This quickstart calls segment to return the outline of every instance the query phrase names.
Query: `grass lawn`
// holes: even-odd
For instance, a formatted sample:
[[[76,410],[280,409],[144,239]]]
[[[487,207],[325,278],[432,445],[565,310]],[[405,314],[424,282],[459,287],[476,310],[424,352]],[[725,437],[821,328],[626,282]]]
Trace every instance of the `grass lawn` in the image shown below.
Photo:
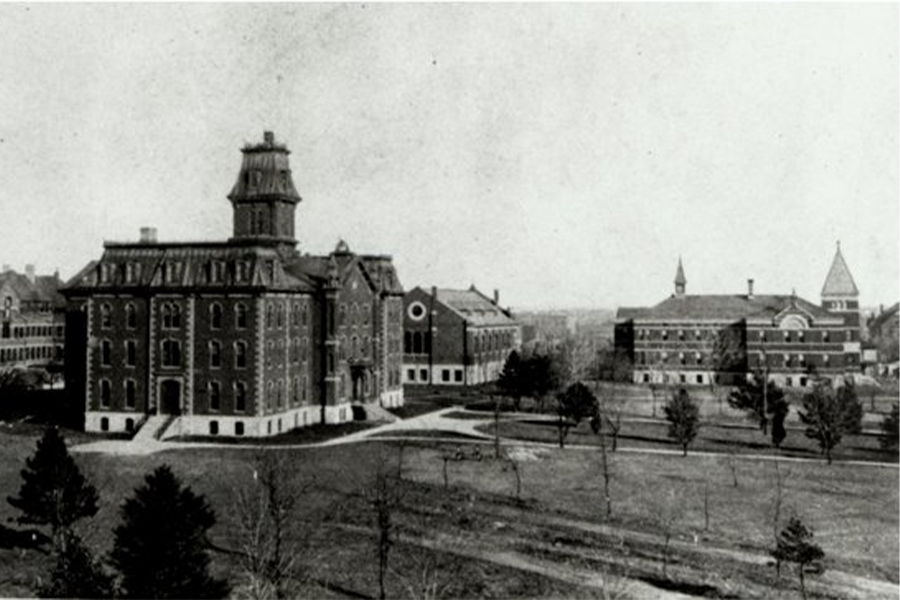
[[[603,520],[599,453],[586,450],[524,449],[515,454],[522,482],[522,500],[515,500],[515,478],[508,462],[491,460],[492,451],[483,450],[484,460],[443,461],[441,456],[458,445],[421,441],[407,443],[402,453],[403,503],[394,516],[395,531],[402,537],[392,550],[388,597],[423,597],[430,586],[437,591],[431,597],[546,597],[567,598],[604,597],[598,590],[557,576],[570,568],[593,574],[616,573],[657,586],[717,596],[794,598],[797,592],[776,588],[771,569],[722,557],[712,559],[691,552],[689,543],[697,533],[706,545],[765,553],[772,544],[771,514],[774,465],[746,459],[736,461],[739,487],[733,487],[729,457],[686,457],[611,453],[613,522]],[[397,472],[398,444],[368,441],[362,444],[298,450],[272,449],[289,457],[293,479],[316,485],[300,497],[296,542],[306,549],[297,556],[307,577],[295,592],[298,597],[377,597],[373,510],[366,498],[374,472],[381,467]],[[828,556],[828,567],[896,582],[898,578],[898,499],[896,469],[784,463],[784,516],[797,512],[813,527]],[[76,461],[100,490],[100,514],[81,526],[81,532],[98,554],[110,550],[121,503],[154,467],[164,463],[197,492],[205,495],[219,517],[210,539],[219,548],[238,548],[236,500],[238,491],[254,486],[255,451],[237,448],[168,451],[148,456],[75,455]],[[5,502],[0,507],[0,560],[0,596],[32,596],[34,580],[48,568],[48,557],[27,545],[15,533],[26,529],[10,521],[17,513]],[[34,447],[35,437],[0,433],[0,495],[14,495],[21,484],[19,472]],[[673,549],[669,578],[662,578],[658,514],[667,503],[678,509],[674,529],[681,546]],[[239,586],[240,565],[231,554],[213,553],[213,571]],[[710,530],[703,533],[703,490],[709,482]],[[813,582],[813,597],[828,598],[842,595]],[[595,529],[607,525],[635,535],[610,534]],[[526,560],[539,561],[546,571],[523,568]],[[445,488],[442,469],[446,463],[449,487]]]
[[[698,436],[689,446],[689,450],[726,453],[733,452],[744,454],[772,454],[771,438],[762,434],[758,428],[746,425],[714,424],[702,424]],[[637,421],[624,421],[618,440],[619,446],[625,448],[664,448],[680,450],[680,446],[668,437],[668,423],[661,420],[657,422]],[[865,460],[879,462],[898,462],[897,452],[886,452],[880,449],[878,436],[862,434],[845,436],[841,443],[832,452],[835,460]],[[500,435],[507,438],[552,443],[558,443],[558,427],[554,421],[500,421]],[[821,453],[816,442],[806,437],[802,429],[790,428],[782,447],[780,455],[789,457],[820,458]],[[583,445],[599,445],[599,437],[593,433],[588,423],[584,422],[571,430],[566,438],[566,444]],[[476,429],[488,434],[493,434],[493,424],[480,426]]]

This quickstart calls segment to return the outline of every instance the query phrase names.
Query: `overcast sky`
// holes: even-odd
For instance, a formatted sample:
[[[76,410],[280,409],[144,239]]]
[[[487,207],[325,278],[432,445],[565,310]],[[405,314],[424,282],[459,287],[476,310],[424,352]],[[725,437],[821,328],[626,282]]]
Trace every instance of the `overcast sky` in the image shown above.
[[[669,296],[679,254],[683,257],[689,293],[741,293],[752,276],[758,293],[790,293],[791,289],[816,302],[839,239],[865,304],[894,303],[900,294],[900,154],[898,150],[898,6],[814,4],[588,5],[5,5],[0,10],[0,258],[19,270],[32,261],[42,273],[58,267],[65,279],[101,253],[103,240],[136,240],[140,225],[157,226],[161,241],[224,239],[231,235],[231,208],[225,197],[237,177],[241,146],[270,129],[290,147],[295,183],[304,199],[296,213],[301,250],[325,254],[343,237],[355,251],[393,254],[403,285],[500,288],[502,302],[521,307],[649,305]]]

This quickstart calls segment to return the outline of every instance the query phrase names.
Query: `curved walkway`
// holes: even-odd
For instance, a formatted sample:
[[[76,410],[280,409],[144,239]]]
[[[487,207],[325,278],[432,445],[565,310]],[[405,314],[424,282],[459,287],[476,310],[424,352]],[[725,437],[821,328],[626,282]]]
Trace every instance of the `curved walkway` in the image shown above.
[[[148,440],[103,440],[74,446],[70,449],[75,452],[108,454],[113,455],[147,455],[168,450],[220,448],[257,450],[261,448],[302,449],[317,448],[372,441],[387,441],[410,440],[459,443],[492,443],[494,437],[475,428],[494,422],[493,415],[475,411],[470,411],[460,406],[453,406],[407,419],[400,419],[396,421],[322,442],[303,444],[229,444],[210,442],[191,442]],[[780,456],[761,454],[734,454],[737,459],[820,464],[826,463],[824,459]],[[681,456],[682,450],[659,448],[631,448],[619,446],[617,452],[625,453]],[[834,465],[863,466],[898,469],[900,464],[869,461],[847,460],[834,460]],[[502,413],[501,420],[554,420],[554,416],[529,413]],[[512,438],[500,438],[504,445],[556,448],[556,443],[523,440]],[[470,437],[466,439],[457,437],[449,438],[403,435],[415,431],[445,432]],[[688,456],[717,457],[725,454],[706,451],[690,451]],[[480,419],[447,417],[451,413],[463,413],[471,415],[485,415]],[[595,445],[569,445],[565,448],[573,450],[597,450]]]

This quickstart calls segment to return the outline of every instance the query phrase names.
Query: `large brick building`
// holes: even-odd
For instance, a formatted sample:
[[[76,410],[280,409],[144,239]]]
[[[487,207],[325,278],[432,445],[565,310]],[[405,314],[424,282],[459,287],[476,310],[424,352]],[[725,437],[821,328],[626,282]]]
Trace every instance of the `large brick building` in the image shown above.
[[[69,334],[67,380],[71,388],[84,392],[87,431],[136,430],[147,417],[157,416],[153,425],[180,434],[266,436],[313,423],[340,423],[361,415],[372,402],[388,407],[402,404],[401,356],[403,290],[389,256],[355,255],[343,241],[326,257],[298,253],[294,233],[294,211],[300,201],[288,162],[289,150],[266,131],[263,143],[243,147],[243,159],[236,183],[228,196],[233,208],[233,238],[220,242],[159,243],[153,230],[145,229],[139,242],[105,243],[102,258],[89,264],[67,284]]]
[[[403,370],[404,384],[476,385],[496,380],[510,352],[521,345],[521,328],[508,311],[500,307],[498,293],[491,299],[472,286],[469,290],[433,289],[429,292],[417,287],[406,294],[404,301],[404,349]]]
[[[23,275],[5,266],[0,274],[0,370],[13,369],[54,368],[62,364],[63,359],[65,300],[58,290],[62,285],[57,272],[52,275],[36,275],[34,266],[28,264]]]
[[[730,383],[757,369],[769,371],[771,379],[787,387],[806,387],[811,371],[832,378],[860,373],[860,326],[858,292],[839,246],[821,292],[821,306],[794,295],[755,295],[751,279],[746,294],[722,295],[690,295],[686,293],[687,282],[680,259],[675,280],[675,294],[652,308],[619,308],[615,329],[615,348],[633,365],[633,380],[637,383],[709,384],[711,380]]]

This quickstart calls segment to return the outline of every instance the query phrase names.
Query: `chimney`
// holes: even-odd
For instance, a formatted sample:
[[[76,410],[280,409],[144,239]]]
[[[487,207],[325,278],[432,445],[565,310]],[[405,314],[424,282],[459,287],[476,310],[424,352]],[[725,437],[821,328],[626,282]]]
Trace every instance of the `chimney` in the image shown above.
[[[270,131],[264,131],[264,143],[267,145],[274,145],[274,133]]]
[[[35,279],[35,268],[34,264],[26,264],[25,269],[25,274],[29,281],[29,282],[34,283]]]
[[[493,291],[493,303],[497,306],[499,306],[499,290],[495,288]]]
[[[748,291],[747,295],[748,299],[753,299],[754,295],[753,287],[754,283],[754,279],[751,278],[747,280],[748,290]]]
[[[431,289],[431,293],[432,299],[436,299],[437,293],[437,288],[436,286],[432,286]]]
[[[157,242],[157,229],[154,227],[140,227],[140,242],[147,244],[152,244]]]

